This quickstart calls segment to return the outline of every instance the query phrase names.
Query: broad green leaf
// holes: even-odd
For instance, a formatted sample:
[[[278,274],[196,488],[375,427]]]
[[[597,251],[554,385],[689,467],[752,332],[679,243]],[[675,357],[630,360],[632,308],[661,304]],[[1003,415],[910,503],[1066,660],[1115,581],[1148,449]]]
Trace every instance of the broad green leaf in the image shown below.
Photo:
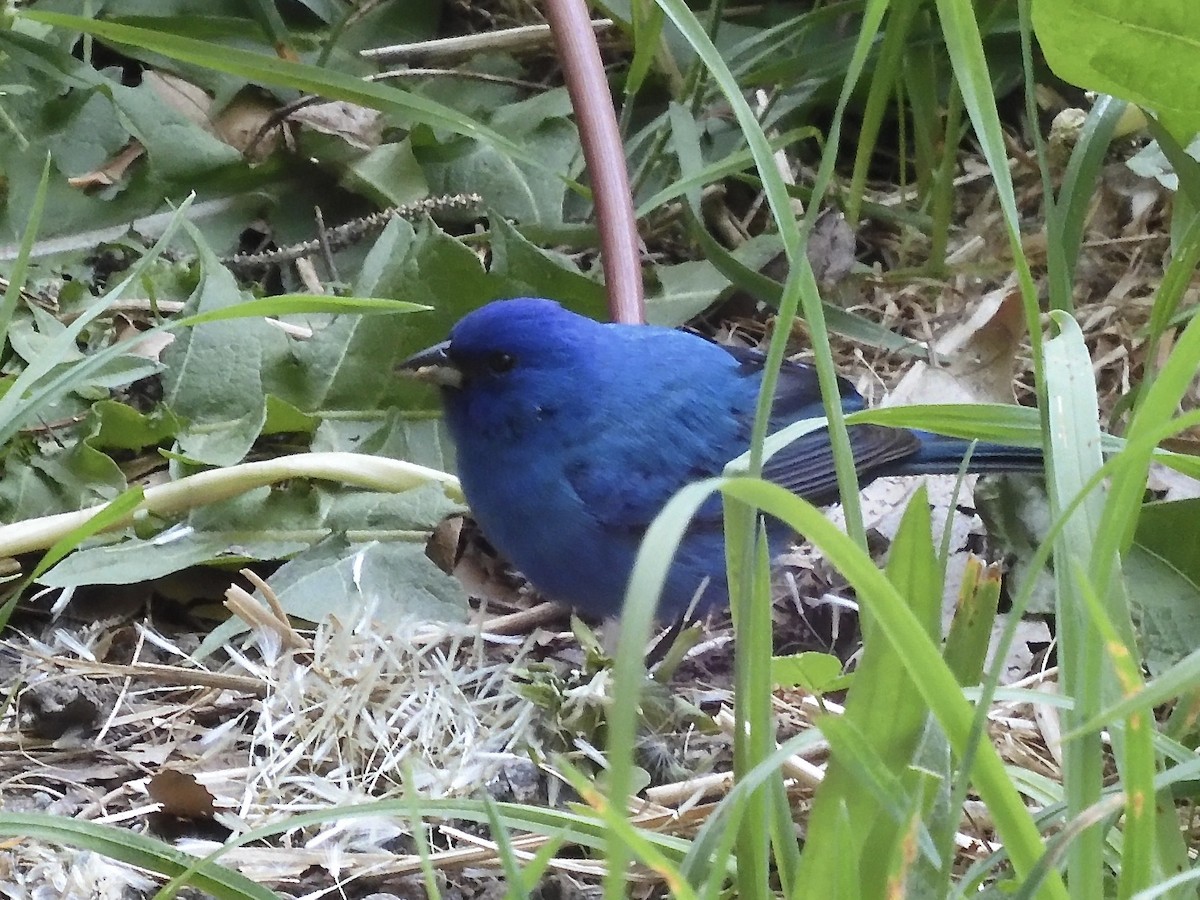
[[[364,195],[381,207],[400,206],[420,200],[428,196],[430,192],[423,173],[413,154],[410,142],[406,140],[400,142],[383,144],[346,166],[341,180],[346,187]]]
[[[269,393],[266,397],[266,415],[260,432],[262,436],[288,433],[303,434],[311,433],[317,425],[318,421],[317,417],[305,413],[289,403]]]
[[[418,410],[392,409],[384,418],[372,417],[368,419],[330,418],[323,420],[316,430],[309,446],[313,452],[342,451],[368,454],[406,460],[451,474],[456,471],[456,458],[454,446],[440,416]]]
[[[291,559],[268,580],[288,614],[303,620],[318,622],[336,614],[343,622],[369,610],[373,618],[388,626],[415,621],[459,621],[465,619],[468,607],[461,583],[435,566],[425,553],[424,542],[391,544],[378,543],[352,544],[336,536]],[[197,656],[203,657],[247,628],[240,620],[230,620],[212,631],[197,651]]]
[[[430,398],[431,393],[407,380],[387,378],[379,366],[385,362],[393,363],[418,350],[445,339],[452,325],[467,312],[503,295],[503,289],[483,271],[478,258],[467,246],[451,237],[427,220],[416,226],[398,218],[389,223],[370,250],[354,285],[354,293],[403,299],[428,305],[432,310],[404,318],[404,322],[392,325],[403,330],[388,339],[391,344],[390,356],[380,356],[379,349],[360,360],[346,348],[349,341],[364,340],[375,346],[384,338],[352,334],[336,342],[332,352],[340,367],[343,355],[352,368],[330,368],[314,351],[315,358],[304,361],[316,369],[317,403],[338,406],[331,398],[341,391],[394,389],[398,404],[406,405],[417,397]],[[305,348],[299,348],[300,358],[304,359]]]
[[[492,259],[490,274],[502,280],[506,296],[540,296],[555,299],[572,310],[597,318],[605,319],[607,308],[606,297],[603,285],[581,273],[575,264],[565,257],[537,246],[527,239],[505,219],[494,215],[489,218],[492,223]]]
[[[63,587],[91,584],[132,584],[157,578],[195,565],[214,564],[233,567],[249,560],[287,559],[336,534],[346,534],[356,545],[378,540],[423,545],[431,529],[446,516],[461,509],[435,487],[392,493],[340,490],[298,481],[285,487],[255,488],[235,498],[195,509],[182,522],[148,538],[127,538],[79,550],[39,579],[45,585]]]
[[[1152,141],[1128,159],[1125,164],[1133,172],[1144,177],[1153,178],[1172,192],[1179,190],[1179,176],[1157,141]],[[1200,162],[1200,136],[1190,142],[1186,148],[1187,154]]]
[[[167,369],[163,381],[165,403],[187,423],[177,436],[177,450],[196,462],[227,466],[242,459],[258,437],[266,420],[266,400],[262,377],[263,364],[287,354],[289,340],[280,330],[261,320],[204,323],[180,334],[162,356]],[[235,305],[244,298],[231,274],[202,246],[203,276],[192,301],[193,311],[200,314]]]
[[[1153,550],[1136,541],[1124,555],[1123,564],[1131,610],[1138,621],[1138,635],[1144,663],[1152,674],[1158,674],[1177,663],[1200,646],[1200,579],[1172,562],[1184,550],[1191,550],[1190,564],[1194,567],[1196,545],[1186,529],[1166,546],[1157,542]]]
[[[83,508],[112,500],[126,488],[125,479],[116,463],[108,456],[82,443],[77,443],[66,450],[41,454],[10,453],[4,463],[4,473],[0,481],[0,521],[13,522]]]
[[[1127,99],[1155,111],[1177,140],[1186,145],[1200,130],[1200,71],[1195,64],[1200,45],[1200,19],[1191,0],[1159,0],[1134,4],[1119,0],[1033,0],[1033,21],[1039,44],[1051,68],[1064,80],[1086,89]]]
[[[579,134],[564,105],[565,92],[558,91],[539,95],[501,108],[493,120],[493,127],[523,151],[515,154],[497,144],[465,141],[460,138],[429,140],[418,133],[413,139],[413,150],[427,177],[432,192],[451,194],[465,192],[479,193],[498,215],[522,223],[555,226],[563,223],[567,183],[564,178],[580,156]]]
[[[646,300],[646,314],[648,323],[675,327],[685,324],[710,307],[730,291],[732,284],[726,274],[708,260],[698,260],[654,267],[653,271],[659,283],[659,290],[651,293]],[[757,271],[782,254],[782,246],[777,235],[764,234],[750,238],[730,255],[748,269]]]
[[[26,587],[74,550],[86,539],[113,526],[123,520],[141,504],[144,494],[140,485],[130,488],[96,513],[85,523],[64,535],[50,547],[27,577]]]
[[[841,660],[831,654],[816,652],[806,652],[787,656],[772,656],[771,661],[771,679],[773,686],[798,687],[814,693],[827,693],[831,691],[843,690],[852,683],[852,676],[844,674]]]
[[[118,118],[133,137],[146,148],[147,165],[157,178],[174,181],[199,178],[220,168],[242,164],[242,157],[235,148],[224,142],[200,124],[165,102],[147,79],[136,87],[106,86],[106,91],[111,94]]]
[[[537,157],[495,131],[456,111],[390,85],[367,82],[331,69],[285,61],[273,56],[227,47],[214,52],[214,46],[204,41],[156,30],[100,20],[47,12],[30,12],[22,14],[29,19],[65,29],[80,31],[119,45],[130,45],[159,53],[175,59],[238,75],[250,81],[299,89],[331,99],[347,100],[415,122],[421,122],[483,141],[512,157],[543,168]]]
[[[1136,533],[1136,542],[1176,568],[1181,574],[1196,584],[1200,584],[1200,554],[1195,551],[1200,545],[1200,499],[1193,498],[1174,502],[1149,503],[1142,507]]]
[[[297,539],[270,539],[274,528],[264,528],[262,533],[228,530],[201,533],[183,525],[177,530],[168,530],[153,538],[141,539],[126,536],[114,543],[80,549],[38,579],[41,585],[64,588],[92,585],[128,585],[150,581],[194,566],[219,564],[229,566],[230,572],[247,562],[287,558],[309,548],[309,538],[321,537],[319,533],[308,533]]]

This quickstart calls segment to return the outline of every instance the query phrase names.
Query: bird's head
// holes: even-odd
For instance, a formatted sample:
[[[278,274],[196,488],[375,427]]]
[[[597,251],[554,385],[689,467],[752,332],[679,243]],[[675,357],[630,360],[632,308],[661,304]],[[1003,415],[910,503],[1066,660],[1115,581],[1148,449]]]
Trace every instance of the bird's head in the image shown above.
[[[448,340],[409,357],[398,365],[397,370],[414,378],[440,386],[451,429],[468,428],[477,433],[525,431],[537,423],[554,417],[569,397],[578,394],[592,369],[592,349],[604,330],[599,323],[564,309],[554,301],[536,298],[520,298],[492,302],[468,314],[455,325]]]

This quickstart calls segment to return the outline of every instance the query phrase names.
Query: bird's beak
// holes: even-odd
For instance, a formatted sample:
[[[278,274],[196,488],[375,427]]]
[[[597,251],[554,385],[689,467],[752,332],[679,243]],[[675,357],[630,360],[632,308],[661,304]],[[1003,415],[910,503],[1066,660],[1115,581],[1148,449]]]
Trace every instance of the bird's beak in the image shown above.
[[[457,367],[448,355],[449,340],[423,350],[400,362],[395,368],[396,372],[440,387],[461,388],[464,380],[462,371]]]

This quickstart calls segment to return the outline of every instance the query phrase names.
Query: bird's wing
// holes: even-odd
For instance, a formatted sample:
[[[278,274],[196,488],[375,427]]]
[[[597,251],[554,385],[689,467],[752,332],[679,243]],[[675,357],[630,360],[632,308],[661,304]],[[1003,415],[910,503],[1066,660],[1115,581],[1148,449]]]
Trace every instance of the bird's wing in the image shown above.
[[[763,466],[763,478],[780,485],[810,502],[820,505],[832,502],[838,498],[837,480],[830,434],[825,428],[804,435],[774,454]],[[853,458],[862,483],[866,483],[878,469],[887,463],[909,457],[920,449],[919,437],[907,430],[874,425],[855,425],[848,429]]]
[[[764,464],[763,477],[816,504],[829,503],[837,499],[837,482],[830,436],[825,428],[801,436],[777,452]],[[772,412],[771,431],[776,431],[793,422],[825,416],[816,371],[810,366],[785,361],[781,368]],[[915,454],[920,447],[920,439],[910,430],[873,425],[855,425],[848,429],[856,469],[861,476],[867,476],[886,464]],[[761,378],[765,357],[759,352],[741,348],[725,347],[737,359],[745,377],[756,381]],[[865,404],[848,380],[838,379],[843,408],[848,412],[863,408]],[[752,419],[752,410],[745,419],[746,441],[747,445]]]
[[[659,363],[654,381],[625,382],[621,394],[598,398],[601,405],[587,441],[575,441],[571,458],[564,460],[564,475],[586,509],[606,528],[639,532],[645,529],[672,496],[686,484],[721,473],[725,465],[747,448],[764,359],[757,351],[722,346],[737,362],[737,367],[721,369],[719,361],[677,356]],[[764,465],[763,477],[814,503],[829,503],[838,497],[830,435],[824,429],[806,434],[779,451]],[[787,362],[781,369],[771,423],[772,432],[796,421],[825,415],[815,373],[810,367]],[[856,469],[865,477],[887,463],[914,455],[921,443],[913,431],[862,424],[849,429]],[[713,497],[696,513],[694,528],[721,527],[720,499]],[[849,411],[863,407],[863,401],[848,381],[840,380],[843,407]],[[684,349],[694,358],[697,345],[689,342]]]
[[[661,332],[640,326],[626,335],[630,340],[646,337],[646,346],[637,348],[653,364],[620,370],[621,359],[609,366],[614,372],[613,384],[591,399],[593,415],[581,428],[588,437],[574,442],[564,469],[567,481],[589,511],[605,528],[643,531],[675,493],[686,484],[720,473],[727,462],[745,449],[742,420],[745,408],[753,402],[753,390],[748,390],[722,352],[714,345],[682,332]],[[719,499],[705,505],[696,518],[721,524]]]
[[[588,452],[578,454],[566,467],[566,479],[590,513],[606,528],[638,532],[644,530],[673,495],[687,483],[720,473],[724,464],[740,451],[707,441],[702,425],[680,426],[678,408],[669,408],[649,427],[628,427],[606,435],[590,447]],[[719,501],[715,499],[700,510],[695,519],[720,521]],[[663,420],[676,419],[676,427],[668,427]]]

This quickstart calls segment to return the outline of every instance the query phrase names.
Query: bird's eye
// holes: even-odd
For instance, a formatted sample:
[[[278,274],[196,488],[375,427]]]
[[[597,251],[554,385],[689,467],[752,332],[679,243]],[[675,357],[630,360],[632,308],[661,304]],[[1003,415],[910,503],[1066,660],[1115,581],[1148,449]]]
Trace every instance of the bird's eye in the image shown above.
[[[513,355],[502,351],[498,351],[489,355],[487,359],[487,363],[490,370],[497,374],[502,374],[511,370],[515,367],[517,360]]]

